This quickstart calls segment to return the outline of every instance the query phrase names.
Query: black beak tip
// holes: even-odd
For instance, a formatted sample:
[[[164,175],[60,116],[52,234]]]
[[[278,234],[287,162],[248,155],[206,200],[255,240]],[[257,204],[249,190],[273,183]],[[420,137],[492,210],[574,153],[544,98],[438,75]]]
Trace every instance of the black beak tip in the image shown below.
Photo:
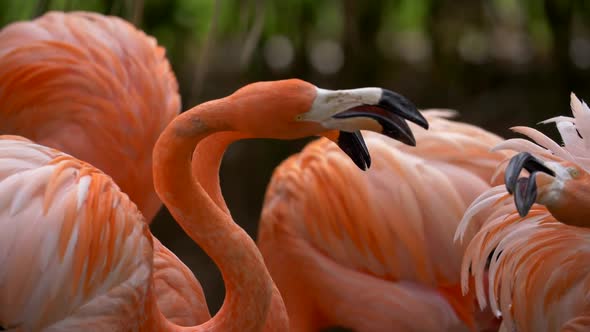
[[[340,131],[337,143],[341,150],[346,153],[357,166],[357,167],[363,171],[366,171],[371,165],[371,158],[368,149],[360,131],[352,132],[348,132]]]
[[[406,141],[404,141],[405,144],[410,146],[415,147],[416,145],[416,141],[414,137],[412,136],[413,137],[408,137],[410,138]]]
[[[415,107],[415,111],[417,115],[418,115],[420,120],[415,124],[417,124],[421,127],[427,130],[429,129],[429,124],[428,122],[417,108],[414,106]]]
[[[412,122],[425,129],[429,128],[428,121],[424,117],[419,111],[417,107],[407,98],[395,92],[386,89],[382,89],[382,94],[380,99],[378,105],[387,109],[393,109],[401,116]]]
[[[417,143],[411,131],[393,131],[389,128],[385,127],[381,133],[384,135],[401,142],[407,145],[415,147]]]
[[[505,182],[505,188],[508,193],[508,194],[513,195],[514,195],[514,188],[507,182]]]
[[[528,204],[521,200],[519,205],[518,202],[515,202],[516,204],[517,211],[520,217],[522,218],[526,217],[532,207],[532,204]]]

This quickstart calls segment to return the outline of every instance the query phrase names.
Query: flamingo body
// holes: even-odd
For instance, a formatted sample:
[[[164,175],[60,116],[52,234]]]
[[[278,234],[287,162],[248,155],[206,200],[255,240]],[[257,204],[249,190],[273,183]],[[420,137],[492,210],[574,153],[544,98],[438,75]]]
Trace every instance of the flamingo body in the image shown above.
[[[473,300],[460,296],[459,277],[462,248],[454,244],[452,238],[458,222],[469,203],[480,193],[489,187],[488,183],[498,163],[506,157],[502,153],[489,153],[490,147],[500,142],[500,138],[476,127],[447,120],[448,113],[443,111],[423,112],[431,125],[428,131],[413,127],[417,143],[416,147],[409,147],[379,135],[365,133],[367,145],[374,156],[370,171],[362,172],[335,146],[326,139],[311,143],[299,154],[289,158],[274,173],[265,198],[258,243],[269,269],[285,300],[293,331],[310,331],[333,326],[341,326],[360,331],[456,331],[475,325]]]
[[[520,216],[510,195],[504,186],[497,186],[481,194],[467,210],[457,231],[457,237],[468,243],[462,265],[462,282],[464,292],[474,291],[482,308],[488,306],[498,315],[503,317],[501,331],[587,331],[590,327],[590,271],[588,267],[590,243],[590,234],[588,230],[588,195],[590,191],[588,177],[590,151],[588,141],[590,133],[590,109],[572,94],[571,104],[574,117],[560,116],[546,121],[556,123],[564,144],[560,145],[537,130],[526,127],[515,127],[515,131],[527,135],[536,143],[522,139],[511,139],[498,145],[495,149],[506,149],[533,154],[537,165],[547,167],[547,171],[530,168],[533,188],[536,193],[536,200],[524,217]],[[485,221],[473,223],[474,217]],[[468,281],[470,274],[474,279],[474,284]],[[489,283],[486,287],[484,280],[489,278]],[[506,172],[510,171],[510,163]]]

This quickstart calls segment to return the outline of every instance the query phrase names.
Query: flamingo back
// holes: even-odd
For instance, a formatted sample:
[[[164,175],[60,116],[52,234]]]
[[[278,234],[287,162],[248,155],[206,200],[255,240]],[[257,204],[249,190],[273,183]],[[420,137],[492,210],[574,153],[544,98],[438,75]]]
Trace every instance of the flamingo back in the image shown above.
[[[151,170],[152,149],[159,134],[179,111],[181,106],[177,82],[166,58],[164,49],[157,45],[156,41],[120,18],[82,12],[63,13],[50,12],[33,21],[12,23],[0,31],[0,108],[0,133],[21,135],[41,144],[61,150],[89,163],[110,175],[140,208],[148,220],[152,219],[161,204],[153,189]]]

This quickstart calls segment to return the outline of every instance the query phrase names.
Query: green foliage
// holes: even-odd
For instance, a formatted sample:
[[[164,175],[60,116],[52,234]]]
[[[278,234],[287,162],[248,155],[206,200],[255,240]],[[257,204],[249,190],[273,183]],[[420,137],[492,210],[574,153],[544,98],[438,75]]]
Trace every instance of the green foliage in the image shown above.
[[[324,37],[331,37],[336,39],[340,38],[343,31],[344,19],[343,15],[344,13],[344,9],[341,1],[335,0],[319,1],[314,9],[317,14],[314,15],[313,30]]]
[[[534,40],[534,43],[540,51],[546,52],[551,48],[551,35],[550,28],[545,16],[545,13],[542,2],[537,0],[529,0],[525,2],[525,10],[528,17],[527,26],[531,36]]]
[[[106,1],[98,0],[55,0],[51,1],[46,1],[49,3],[48,10],[58,10],[63,11],[76,10],[91,11],[104,13],[107,9],[105,7],[107,3]]]
[[[393,28],[397,30],[403,30],[421,31],[425,29],[427,23],[430,3],[431,2],[427,1],[401,0],[397,6],[388,11],[392,14]]]
[[[173,10],[173,23],[179,27],[189,30],[197,40],[201,40],[208,30],[214,8],[214,1],[208,0],[193,1],[191,0],[178,0],[174,9]]]
[[[159,43],[164,46],[179,77],[185,75],[190,79],[198,67],[214,75],[218,71],[239,71],[249,77],[264,77],[268,75],[299,76],[322,71],[317,68],[317,62],[330,63],[328,52],[344,65],[335,73],[321,75],[334,75],[360,81],[376,79],[378,70],[385,67],[392,76],[410,65],[421,71],[433,63],[442,76],[461,75],[467,72],[460,66],[485,65],[505,66],[509,72],[513,65],[522,66],[523,70],[542,70],[554,59],[560,59],[554,68],[562,68],[570,56],[569,38],[577,38],[577,45],[590,45],[589,31],[590,5],[588,1],[560,0],[372,0],[103,0],[0,0],[0,27],[14,21],[31,19],[49,10],[84,10],[119,16],[137,25],[147,33],[156,37]],[[275,60],[288,59],[288,65],[279,70],[271,68],[269,56]],[[577,55],[577,66],[585,63],[583,49]],[[276,41],[272,49],[264,47],[268,41]],[[326,41],[319,50],[312,48]],[[310,60],[313,52],[315,61]]]
[[[9,0],[1,3],[0,16],[0,25],[5,25],[13,21],[27,20],[33,17],[36,5],[34,1],[15,1]]]

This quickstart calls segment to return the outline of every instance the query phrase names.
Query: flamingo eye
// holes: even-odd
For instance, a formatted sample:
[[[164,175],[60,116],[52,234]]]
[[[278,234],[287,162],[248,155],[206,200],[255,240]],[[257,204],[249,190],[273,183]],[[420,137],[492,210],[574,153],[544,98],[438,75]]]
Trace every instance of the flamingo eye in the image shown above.
[[[579,170],[577,168],[573,167],[570,167],[566,170],[568,170],[568,172],[572,178],[577,178],[580,174]]]

